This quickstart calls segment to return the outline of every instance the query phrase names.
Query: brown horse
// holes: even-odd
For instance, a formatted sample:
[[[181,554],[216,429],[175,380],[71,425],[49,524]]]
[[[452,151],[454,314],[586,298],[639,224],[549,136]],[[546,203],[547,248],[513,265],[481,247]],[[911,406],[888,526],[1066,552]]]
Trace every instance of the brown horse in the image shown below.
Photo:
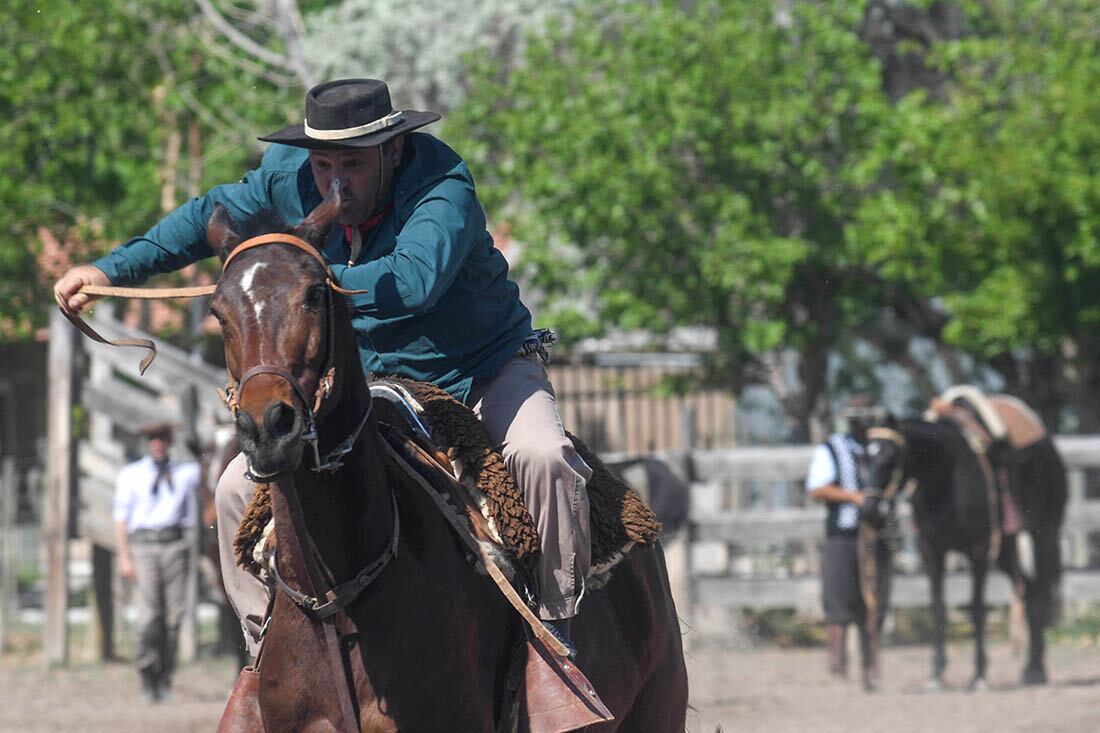
[[[513,653],[525,636],[518,616],[491,582],[476,573],[438,506],[403,474],[387,469],[386,448],[374,416],[345,299],[336,294],[326,265],[316,250],[339,211],[338,187],[333,194],[293,231],[242,240],[272,227],[271,223],[240,230],[219,205],[208,226],[208,241],[226,264],[211,309],[222,325],[228,369],[236,385],[237,433],[254,477],[270,482],[277,548],[278,589],[259,662],[259,704],[266,730],[325,731],[495,731],[509,724],[514,697]],[[588,593],[574,627],[575,642],[589,678],[617,719],[591,730],[683,731],[686,716],[687,684],[679,628],[659,545],[632,550],[602,589]],[[329,594],[342,598],[331,615],[315,609]],[[359,592],[343,593],[341,585],[358,578]]]

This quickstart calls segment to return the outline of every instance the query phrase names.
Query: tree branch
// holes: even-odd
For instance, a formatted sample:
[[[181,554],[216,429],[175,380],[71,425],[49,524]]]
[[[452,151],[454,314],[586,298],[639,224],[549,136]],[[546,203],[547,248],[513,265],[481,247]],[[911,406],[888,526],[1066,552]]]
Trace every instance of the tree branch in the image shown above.
[[[288,59],[260,45],[238,30],[222,16],[209,0],[195,0],[205,17],[218,31],[224,37],[239,49],[261,61],[272,66],[291,71],[297,71],[288,63]]]

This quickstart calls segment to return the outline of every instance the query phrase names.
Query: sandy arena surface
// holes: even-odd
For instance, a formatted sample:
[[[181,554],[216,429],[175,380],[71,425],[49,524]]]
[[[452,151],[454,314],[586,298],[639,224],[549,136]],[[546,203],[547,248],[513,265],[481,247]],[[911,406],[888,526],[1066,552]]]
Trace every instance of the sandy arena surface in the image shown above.
[[[862,692],[854,679],[846,684],[830,680],[824,670],[824,650],[735,650],[708,648],[694,650],[689,657],[694,711],[689,712],[688,731],[763,731],[767,733],[884,731],[903,733],[926,731],[976,732],[1100,731],[1100,647],[1064,643],[1051,646],[1048,659],[1052,682],[1044,688],[1021,688],[1017,682],[1021,662],[1012,656],[1007,643],[991,646],[989,689],[974,694],[965,690],[971,672],[970,647],[963,644],[951,648],[946,691],[924,691],[930,652],[922,647],[884,649],[885,680],[882,691],[871,697]],[[79,731],[83,733],[176,733],[213,731],[236,673],[228,659],[207,660],[181,669],[172,701],[153,706],[140,703],[136,675],[127,664],[79,665],[62,671],[0,658],[0,732]]]

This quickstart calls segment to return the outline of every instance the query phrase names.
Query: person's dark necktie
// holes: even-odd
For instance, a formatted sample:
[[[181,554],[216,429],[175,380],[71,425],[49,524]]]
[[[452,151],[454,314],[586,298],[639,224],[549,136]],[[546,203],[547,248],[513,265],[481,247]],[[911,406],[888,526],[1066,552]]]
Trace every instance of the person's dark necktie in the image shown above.
[[[173,490],[169,465],[169,461],[167,459],[163,461],[154,461],[156,473],[152,487],[151,492],[153,496],[157,495],[160,484],[163,479],[169,491]]]

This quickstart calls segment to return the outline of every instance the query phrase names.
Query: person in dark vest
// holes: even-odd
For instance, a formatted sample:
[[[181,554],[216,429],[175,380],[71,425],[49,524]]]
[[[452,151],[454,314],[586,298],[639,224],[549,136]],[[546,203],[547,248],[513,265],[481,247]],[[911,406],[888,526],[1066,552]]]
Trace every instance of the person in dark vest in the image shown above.
[[[178,634],[185,607],[186,582],[190,555],[186,530],[196,522],[196,499],[200,478],[199,465],[193,461],[175,462],[168,457],[174,428],[166,422],[144,427],[142,433],[148,440],[148,455],[122,468],[117,479],[113,507],[120,574],[124,581],[134,583],[137,618],[135,662],[141,679],[143,698],[150,703],[168,698],[175,667]]]
[[[810,497],[827,504],[826,537],[822,562],[822,586],[829,668],[834,677],[847,677],[846,633],[848,625],[855,624],[859,630],[865,675],[870,664],[877,665],[868,646],[867,633],[867,611],[861,587],[858,551],[858,536],[862,508],[866,501],[863,491],[861,465],[869,429],[884,422],[888,414],[868,396],[860,394],[851,398],[842,414],[847,423],[847,432],[834,434],[816,448],[811,460],[805,485]]]

